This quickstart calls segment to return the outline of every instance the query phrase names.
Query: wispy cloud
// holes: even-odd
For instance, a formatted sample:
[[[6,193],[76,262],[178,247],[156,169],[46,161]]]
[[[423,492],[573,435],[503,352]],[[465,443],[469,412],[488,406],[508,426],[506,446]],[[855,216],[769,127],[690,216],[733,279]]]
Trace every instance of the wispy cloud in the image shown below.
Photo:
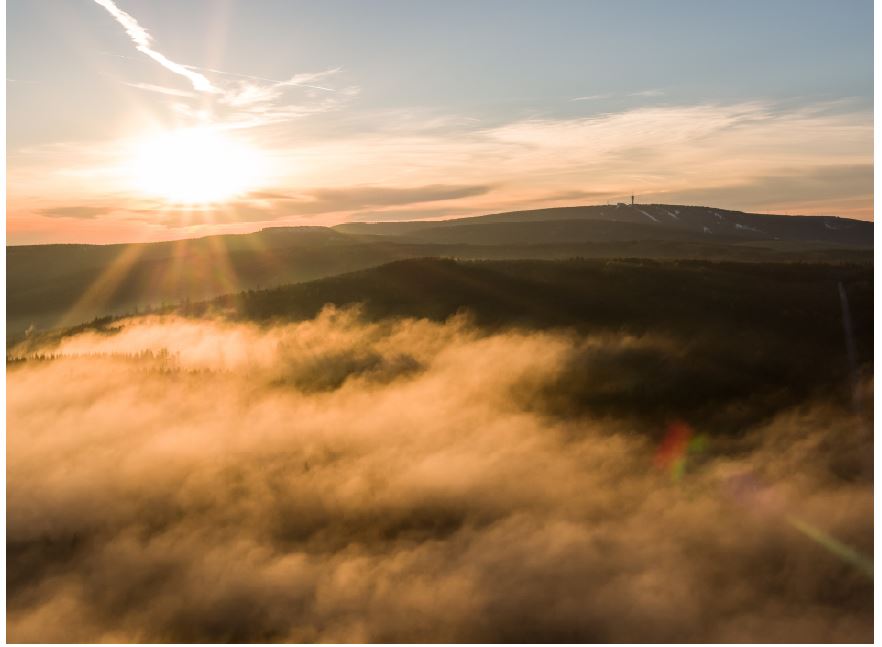
[[[190,228],[208,225],[221,226],[260,222],[269,223],[286,218],[310,219],[342,213],[347,221],[352,213],[367,214],[409,206],[408,212],[428,213],[430,205],[441,204],[484,195],[494,188],[488,185],[452,185],[436,184],[420,186],[361,186],[334,188],[313,187],[294,192],[279,190],[254,191],[237,200],[221,204],[171,206],[156,200],[127,201],[127,206],[123,207],[111,200],[49,206],[35,211],[36,215],[52,219],[58,228],[61,218],[68,226],[96,220],[147,224],[154,228],[173,229]],[[444,209],[439,206],[433,215],[449,215],[459,213],[456,207]]]
[[[80,205],[76,206],[71,206],[48,208],[39,210],[40,214],[47,217],[54,218],[94,219],[96,217],[109,211],[108,207],[95,205]]]
[[[170,96],[191,98],[196,96],[193,92],[175,89],[157,85],[145,83],[122,82],[127,86],[147,91]]]
[[[629,96],[636,97],[655,97],[662,96],[665,94],[663,90],[659,89],[648,89],[646,90],[630,93]]]
[[[613,97],[614,95],[610,93],[603,94],[598,94],[576,97],[569,100],[571,101],[590,101],[608,99]]]
[[[490,190],[490,186],[474,185],[446,185],[436,184],[416,187],[390,187],[376,186],[314,189],[307,192],[308,199],[304,200],[303,196],[289,196],[282,194],[256,193],[254,197],[273,195],[275,200],[283,200],[304,205],[315,205],[323,211],[335,211],[387,205],[398,205],[449,200],[485,194]]]
[[[349,220],[349,214],[372,210],[392,209],[404,206],[443,203],[484,195],[492,190],[492,186],[480,185],[436,185],[400,187],[390,186],[365,186],[338,188],[312,188],[291,194],[280,191],[255,191],[244,198],[221,205],[208,205],[202,208],[186,207],[171,208],[161,205],[146,205],[142,208],[132,209],[122,216],[124,219],[144,221],[170,228],[178,228],[185,224],[216,223],[270,222],[290,217],[307,219],[333,214],[344,214]],[[81,207],[64,207],[44,210],[43,215],[55,217],[83,218],[92,216],[91,206],[85,205]],[[444,208],[439,214],[449,215],[452,211]]]
[[[283,129],[250,132],[256,146],[272,152],[274,168],[281,169],[264,188],[264,193],[230,205],[219,217],[223,222],[240,223],[276,220],[280,224],[331,224],[363,217],[375,220],[409,217],[435,217],[603,202],[609,197],[634,193],[661,202],[701,203],[724,208],[872,218],[872,114],[851,106],[823,104],[792,111],[767,102],[654,106],[580,118],[522,119],[484,129],[453,117],[438,123],[382,113],[336,121],[333,133],[322,127],[297,130],[296,137]],[[138,204],[136,196],[108,195],[107,187],[119,187],[119,178],[110,174],[125,161],[116,152],[82,144],[22,153],[14,150],[15,162],[10,178],[9,212],[15,237],[27,215],[56,241],[63,234],[57,217],[50,221],[36,209],[98,204],[110,199],[140,211],[119,211],[100,220],[118,224],[140,218],[138,228],[175,227],[182,219],[162,217],[159,206]],[[264,122],[279,105],[258,104],[253,119]],[[62,225],[84,229],[92,220],[66,218]],[[134,238],[128,230],[124,237],[100,238],[101,242]],[[245,105],[237,114],[245,119],[253,106]],[[46,167],[55,169],[47,180]]]
[[[223,71],[211,68],[198,67],[194,66],[186,66],[191,69],[206,71],[224,76],[235,77],[254,81],[267,82],[281,87],[286,86],[298,86],[330,92],[336,92],[336,89],[324,86],[314,85],[312,82],[340,72],[342,68],[336,68],[318,72],[310,73],[302,73],[295,75],[290,80],[277,80],[259,76]]]
[[[618,96],[649,98],[664,96],[665,92],[660,89],[648,89],[640,91],[628,93],[625,95],[619,95]],[[575,97],[570,99],[570,101],[578,102],[583,101],[591,101],[611,99],[617,96],[613,93],[601,93],[599,94],[595,94]]]
[[[120,9],[112,0],[95,0],[96,3],[106,9],[124,29],[138,50],[172,72],[188,79],[196,91],[203,92],[215,92],[219,91],[205,76],[169,59],[152,47],[152,37],[137,21],[134,17]]]
[[[753,184],[762,178],[793,176],[816,178],[819,167],[867,165],[872,162],[872,118],[869,113],[816,106],[794,111],[763,102],[646,107],[584,118],[518,120],[492,128],[401,132],[395,123],[389,128],[371,131],[368,127],[344,137],[303,140],[280,154],[286,166],[298,169],[298,180],[315,185],[337,176],[352,184],[405,183],[420,179],[426,184],[443,177],[459,184],[493,184],[495,192],[468,198],[469,207],[487,212],[547,205],[549,195],[569,196],[574,200],[592,200],[586,193],[606,195],[673,193],[704,188]],[[818,212],[803,201],[804,190],[791,183],[774,198],[778,206],[784,200],[799,200],[807,214]],[[730,194],[719,207],[740,208],[744,206]],[[849,215],[868,217],[870,201],[864,211],[849,210]],[[862,188],[851,197],[868,195],[868,189]],[[770,208],[768,204],[753,203],[754,208]],[[830,213],[832,205],[824,203],[823,213]]]
[[[203,125],[208,121],[214,126],[226,128],[249,128],[274,123],[334,109],[358,93],[358,88],[350,86],[338,89],[317,83],[340,72],[340,67],[316,72],[297,73],[286,79],[274,79],[261,76],[220,70],[175,62],[153,48],[151,35],[134,17],[120,9],[112,0],[94,0],[108,11],[125,30],[137,49],[168,70],[189,80],[195,93],[146,83],[124,82],[128,86],[173,97],[191,99],[200,98],[198,106],[179,102],[168,106],[177,115]],[[297,88],[310,92],[321,92],[328,96],[308,96],[306,101],[293,102],[285,98],[286,91]],[[115,57],[126,59],[131,57],[111,53]],[[222,78],[210,81],[207,74]]]
[[[807,210],[835,212],[840,215],[848,214],[842,210],[855,206],[849,202],[873,203],[873,163],[855,164],[823,165],[807,169],[803,168],[781,169],[771,174],[752,177],[733,185],[699,187],[679,191],[671,194],[665,193],[645,196],[646,200],[692,204],[738,204],[746,210],[797,211]]]

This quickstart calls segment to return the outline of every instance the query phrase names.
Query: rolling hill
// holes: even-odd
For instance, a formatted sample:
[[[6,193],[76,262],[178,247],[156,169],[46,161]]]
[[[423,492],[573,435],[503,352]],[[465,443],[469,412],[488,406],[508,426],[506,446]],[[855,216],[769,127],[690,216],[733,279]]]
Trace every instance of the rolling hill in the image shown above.
[[[337,276],[265,290],[249,290],[204,302],[161,308],[158,313],[184,316],[200,322],[205,316],[264,326],[311,320],[327,307],[357,308],[362,322],[388,322],[405,317],[443,321],[465,314],[464,328],[479,334],[563,330],[574,339],[643,339],[630,350],[620,349],[606,358],[603,345],[586,347],[584,361],[575,356],[543,399],[545,414],[571,416],[587,410],[595,414],[658,418],[687,414],[703,420],[714,433],[734,433],[818,392],[849,407],[854,371],[872,371],[873,323],[873,270],[868,264],[791,263],[574,259],[568,260],[457,261],[429,258],[404,260]],[[26,357],[32,344],[45,348],[85,329],[112,335],[122,321],[110,318],[71,329],[40,335],[14,348],[11,357]],[[312,360],[326,363],[333,380],[321,388],[334,388],[376,365],[373,357],[347,359],[335,355]],[[839,285],[847,294],[852,325],[853,361],[846,350]],[[402,355],[403,366],[414,364]]]
[[[839,218],[762,215],[707,208],[664,205],[595,206],[515,212],[449,220],[384,223],[353,223],[331,227],[273,227],[250,234],[210,236],[204,238],[144,244],[15,246],[7,248],[7,343],[15,342],[31,327],[42,330],[73,325],[101,316],[125,313],[173,303],[210,299],[223,294],[313,280],[409,258],[442,257],[465,259],[532,259],[609,258],[706,259],[765,262],[774,261],[872,261],[872,223]]]
[[[623,237],[631,233],[650,239],[666,238],[678,234],[684,237],[691,235],[707,240],[740,241],[774,240],[809,241],[849,245],[872,245],[872,223],[830,216],[787,216],[749,213],[699,206],[652,204],[624,205],[620,204],[519,211],[439,221],[415,221],[388,223],[350,223],[335,227],[336,231],[424,240],[434,240],[445,235],[440,232],[467,226],[498,226],[497,244],[507,243],[507,232],[511,231],[518,235],[520,228],[513,223],[539,223],[560,222],[577,236],[574,240],[590,240],[593,228],[608,235],[616,231]],[[625,224],[644,225],[639,229],[630,229]]]

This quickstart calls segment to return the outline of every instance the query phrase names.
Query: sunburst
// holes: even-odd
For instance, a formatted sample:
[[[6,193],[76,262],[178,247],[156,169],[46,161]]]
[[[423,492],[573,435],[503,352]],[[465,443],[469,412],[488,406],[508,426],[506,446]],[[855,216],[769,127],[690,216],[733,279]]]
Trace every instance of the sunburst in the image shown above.
[[[261,182],[265,170],[262,156],[258,150],[218,129],[210,128],[191,128],[164,132],[141,140],[136,145],[130,170],[133,182],[140,192],[147,196],[164,200],[172,204],[213,204],[228,201],[253,189]]]

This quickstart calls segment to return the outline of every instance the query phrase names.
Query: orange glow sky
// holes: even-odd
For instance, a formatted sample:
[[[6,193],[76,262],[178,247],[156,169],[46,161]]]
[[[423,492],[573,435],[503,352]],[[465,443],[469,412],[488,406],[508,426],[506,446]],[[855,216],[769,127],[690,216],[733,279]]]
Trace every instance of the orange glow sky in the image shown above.
[[[141,3],[127,0],[68,3],[9,2],[7,235],[9,244],[159,240],[284,225],[327,225],[348,221],[452,217],[518,209],[605,203],[635,193],[640,201],[709,205],[747,211],[873,217],[872,27],[862,24],[871,3],[777,3],[779,42],[748,47],[749,37],[763,36],[753,19],[768,19],[763,3],[746,2],[724,9],[684,1],[662,16],[657,3],[560,3],[552,17],[542,3],[486,3],[472,13],[464,5],[409,7],[396,2],[377,2],[374,17],[356,3],[332,2],[318,8],[295,2]],[[571,31],[574,22],[596,32],[583,44]],[[724,19],[734,34],[708,31]],[[625,36],[633,45],[626,53],[613,48]],[[691,35],[688,49],[670,28]],[[837,38],[815,39],[820,29]],[[505,34],[490,28],[505,23]]]

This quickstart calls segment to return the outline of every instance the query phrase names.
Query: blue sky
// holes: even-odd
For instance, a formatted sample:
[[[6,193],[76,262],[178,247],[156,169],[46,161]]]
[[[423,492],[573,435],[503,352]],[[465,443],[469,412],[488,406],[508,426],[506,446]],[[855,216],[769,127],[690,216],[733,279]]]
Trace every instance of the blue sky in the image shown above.
[[[339,176],[354,171],[345,163],[335,172],[329,149],[373,147],[384,165],[408,164],[407,146],[421,140],[413,160],[423,169],[428,135],[437,138],[436,153],[481,160],[518,153],[473,151],[476,134],[523,134],[525,125],[541,125],[548,158],[563,131],[588,140],[634,127],[648,136],[606,142],[603,152],[618,160],[634,151],[627,171],[619,164],[588,187],[559,172],[544,192],[612,193],[632,189],[648,194],[678,193],[770,182],[776,177],[815,177],[829,164],[840,174],[852,168],[855,191],[811,204],[795,196],[745,205],[753,210],[823,212],[870,217],[872,185],[865,186],[867,164],[872,164],[873,6],[870,0],[732,0],[502,1],[209,1],[117,0],[116,5],[150,33],[155,49],[174,62],[203,69],[205,76],[241,90],[242,75],[277,80],[312,74],[327,91],[287,86],[281,104],[299,106],[296,116],[275,117],[239,130],[279,160],[308,148],[325,173],[294,177],[273,173],[271,188],[309,192],[324,188],[342,189]],[[199,98],[172,95],[193,93],[190,81],[141,54],[113,15],[91,0],[10,0],[7,10],[8,141],[11,179],[20,164],[23,191],[10,190],[34,225],[36,196],[56,204],[108,199],[109,191],[78,195],[61,185],[41,192],[24,170],[40,166],[69,169],[73,159],[49,152],[66,144],[84,147],[82,165],[139,129],[190,127],[176,102],[191,101],[190,120],[203,104],[212,123],[222,122],[215,95]],[[763,122],[770,132],[793,131],[794,140],[776,141],[779,160],[749,177],[746,170],[699,178],[686,161],[676,178],[658,178],[661,161],[648,164],[656,128],[675,129],[697,118],[723,129]],[[463,184],[489,186],[482,198],[409,209],[438,217],[501,207],[520,200],[537,207],[540,190],[516,192],[517,172],[481,179],[473,168],[457,172],[447,166],[413,174],[352,172],[356,186]],[[554,168],[522,160],[524,177],[554,174]],[[709,131],[700,128],[685,142],[665,140],[659,144],[697,147]],[[362,209],[322,216],[326,221],[364,217]],[[817,146],[808,152],[798,133],[817,132]],[[750,150],[721,148],[720,154],[750,156]],[[746,138],[758,142],[757,162],[764,137],[758,129]],[[270,220],[298,221],[273,209]],[[44,222],[41,231],[77,223]],[[107,218],[118,228],[125,219],[118,213]],[[407,216],[400,206],[383,218]],[[157,236],[170,226],[165,221],[153,229]],[[737,207],[737,194],[722,206]],[[835,142],[845,128],[847,143]],[[815,130],[805,120],[819,121]]]

